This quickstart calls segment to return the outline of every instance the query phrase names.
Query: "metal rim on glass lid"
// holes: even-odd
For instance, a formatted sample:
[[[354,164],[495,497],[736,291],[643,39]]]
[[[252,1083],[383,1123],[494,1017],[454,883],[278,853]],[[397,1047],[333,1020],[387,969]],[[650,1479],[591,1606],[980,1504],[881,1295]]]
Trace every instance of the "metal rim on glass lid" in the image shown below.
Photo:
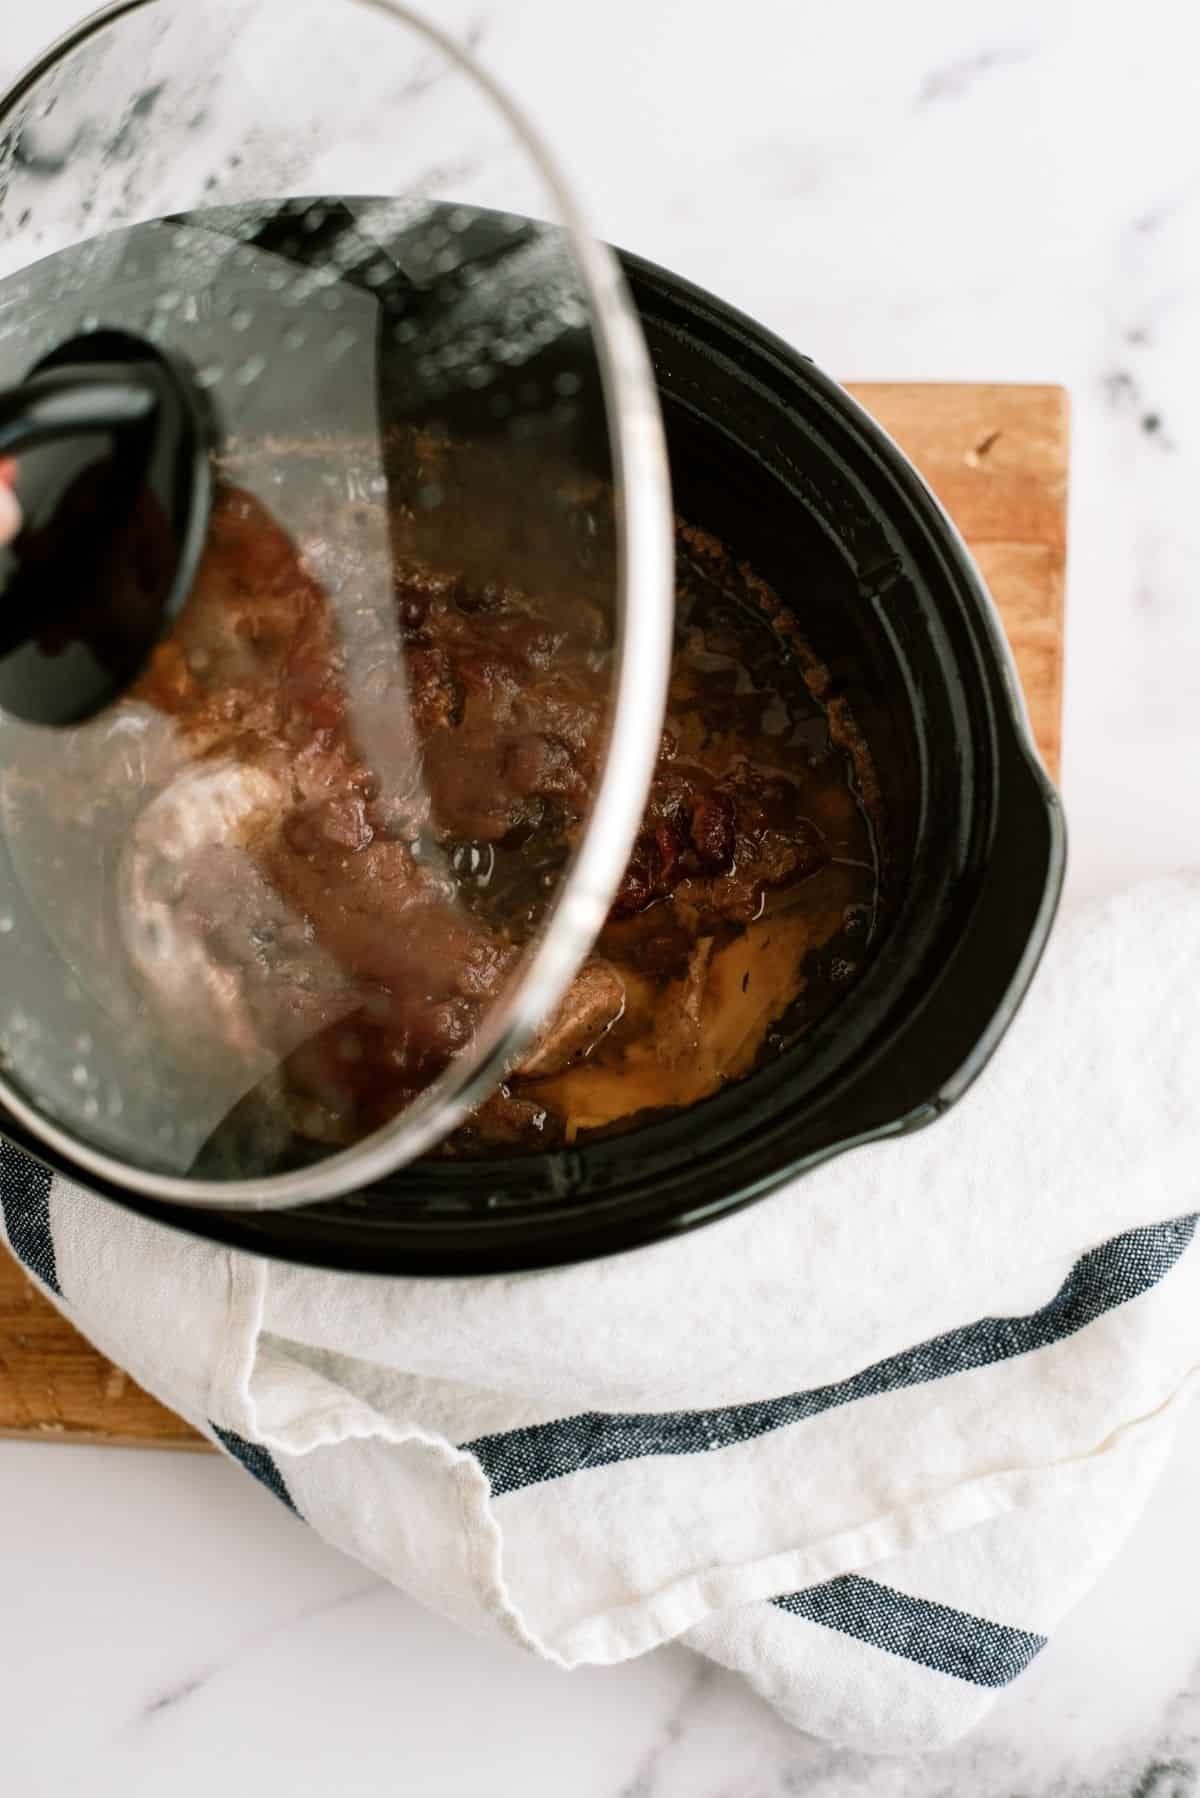
[[[134,399],[137,429],[18,450],[25,530],[0,557],[0,595],[54,595],[24,648],[0,653],[0,1108],[86,1176],[181,1203],[268,1209],[324,1200],[365,1186],[445,1139],[480,1103],[536,1106],[536,1077],[598,1042],[624,1003],[590,955],[634,846],[660,741],[671,649],[673,527],[665,446],[650,361],[613,255],[591,238],[541,141],[467,50],[393,0],[119,0],[56,45],[0,101],[0,384],[19,413],[37,372],[115,345],[174,419],[213,437],[199,498],[186,484],[179,438],[166,451]],[[142,631],[99,700],[53,710],[94,623],[95,595]],[[185,558],[197,518],[210,520],[194,580]],[[66,576],[57,549],[83,543]]]

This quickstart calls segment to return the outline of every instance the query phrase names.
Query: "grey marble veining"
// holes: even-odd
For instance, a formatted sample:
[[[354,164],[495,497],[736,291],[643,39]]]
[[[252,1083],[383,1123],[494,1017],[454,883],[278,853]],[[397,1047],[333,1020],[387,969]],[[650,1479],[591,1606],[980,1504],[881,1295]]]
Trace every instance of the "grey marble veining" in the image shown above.
[[[1036,55],[1036,44],[1008,44],[987,47],[956,58],[930,72],[921,82],[916,95],[916,105],[923,106],[949,100],[958,100],[967,95],[976,82],[1006,68],[1022,65]]]

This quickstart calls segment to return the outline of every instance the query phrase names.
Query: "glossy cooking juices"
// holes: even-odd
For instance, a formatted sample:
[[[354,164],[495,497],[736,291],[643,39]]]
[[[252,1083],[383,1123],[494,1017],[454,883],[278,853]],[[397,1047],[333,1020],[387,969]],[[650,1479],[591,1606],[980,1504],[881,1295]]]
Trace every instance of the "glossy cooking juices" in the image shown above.
[[[264,1071],[247,1102],[276,1120],[282,1160],[305,1143],[353,1143],[405,1107],[467,1042],[534,935],[579,834],[602,756],[612,648],[605,612],[586,598],[492,583],[397,553],[386,618],[358,605],[351,654],[339,625],[323,546],[346,539],[346,516],[293,542],[258,500],[229,480],[220,489],[205,560],[185,612],[128,702],[170,718],[180,749],[123,850],[124,944],[145,999],[182,1054],[241,1058]],[[878,899],[879,796],[869,750],[788,607],[703,531],[677,525],[676,647],[662,744],[643,825],[604,930],[557,1014],[501,1088],[446,1145],[446,1154],[512,1153],[626,1128],[648,1113],[699,1101],[796,1036],[851,983],[873,937]],[[352,502],[363,532],[380,529],[380,501]]]

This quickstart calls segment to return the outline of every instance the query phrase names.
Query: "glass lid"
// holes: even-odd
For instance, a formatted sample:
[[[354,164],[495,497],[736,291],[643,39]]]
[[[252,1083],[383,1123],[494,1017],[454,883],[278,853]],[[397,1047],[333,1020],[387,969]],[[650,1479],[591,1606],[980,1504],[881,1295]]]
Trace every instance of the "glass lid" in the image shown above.
[[[588,1053],[622,1011],[621,982],[588,955],[627,864],[659,745],[671,644],[671,506],[656,391],[640,330],[611,253],[587,238],[548,157],[501,91],[444,35],[388,0],[129,0],[84,23],[0,101],[0,458],[11,458],[24,528],[0,554],[0,1107],[70,1165],[143,1194],[200,1204],[285,1206],[344,1194],[432,1147],[479,1105],[521,1107],[520,1085]]]

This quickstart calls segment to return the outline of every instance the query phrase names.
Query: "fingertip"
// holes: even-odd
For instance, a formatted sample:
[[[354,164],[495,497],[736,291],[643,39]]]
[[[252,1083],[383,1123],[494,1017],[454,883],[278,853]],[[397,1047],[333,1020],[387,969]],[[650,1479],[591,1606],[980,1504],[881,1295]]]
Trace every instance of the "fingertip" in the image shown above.
[[[0,544],[6,544],[12,541],[20,532],[23,520],[21,507],[13,488],[0,478]]]

